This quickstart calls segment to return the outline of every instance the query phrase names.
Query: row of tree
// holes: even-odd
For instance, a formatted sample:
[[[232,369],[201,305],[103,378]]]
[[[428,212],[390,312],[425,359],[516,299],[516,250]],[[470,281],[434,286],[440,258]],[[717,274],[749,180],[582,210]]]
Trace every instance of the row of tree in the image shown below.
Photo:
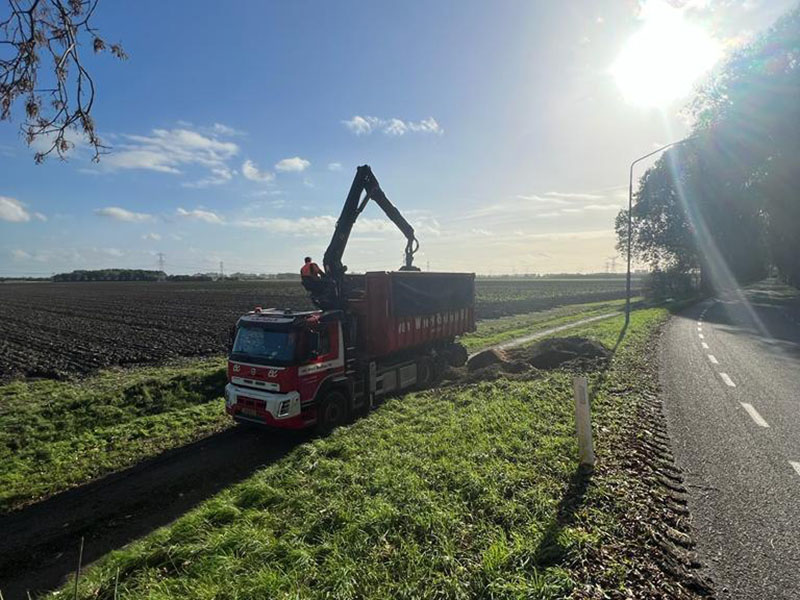
[[[771,30],[733,54],[696,96],[688,108],[695,122],[692,139],[665,153],[642,177],[633,210],[632,252],[656,270],[680,274],[699,273],[704,288],[750,282],[767,274],[771,264],[788,283],[800,284],[800,152],[800,6],[781,18]],[[627,250],[627,211],[619,213],[616,224],[620,250]]]
[[[165,280],[167,277],[163,271],[134,269],[102,269],[100,270],[77,270],[67,273],[60,273],[53,276],[52,280],[56,282],[111,281],[158,281]]]
[[[168,275],[164,272],[159,270],[127,269],[101,269],[99,270],[75,270],[71,272],[57,274],[52,277],[52,281],[58,282],[111,281],[215,281],[221,279],[219,273],[198,273],[191,275]],[[299,279],[299,273],[258,274],[234,273],[224,277],[225,280],[240,281],[276,279]]]

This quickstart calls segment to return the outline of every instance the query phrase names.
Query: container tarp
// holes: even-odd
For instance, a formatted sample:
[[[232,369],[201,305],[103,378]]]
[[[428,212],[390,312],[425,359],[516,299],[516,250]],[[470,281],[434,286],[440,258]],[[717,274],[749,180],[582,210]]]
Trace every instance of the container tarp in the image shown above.
[[[465,274],[457,273],[426,273],[422,274],[412,273],[393,273],[391,281],[392,305],[392,312],[399,317],[434,314],[439,312],[452,311],[472,306],[474,302],[474,275],[470,273]]]

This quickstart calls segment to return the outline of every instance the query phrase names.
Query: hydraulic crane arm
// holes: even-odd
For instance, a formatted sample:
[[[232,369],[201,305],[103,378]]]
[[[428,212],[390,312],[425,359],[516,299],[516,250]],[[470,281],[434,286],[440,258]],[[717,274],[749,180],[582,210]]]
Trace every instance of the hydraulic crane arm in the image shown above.
[[[332,279],[339,287],[346,268],[341,262],[353,225],[369,200],[373,199],[407,238],[407,244],[405,250],[405,263],[401,270],[418,270],[413,265],[413,256],[419,245],[414,233],[414,229],[405,219],[385,195],[373,173],[368,165],[359,166],[329,245],[324,255],[323,264],[326,276]],[[365,191],[365,196],[361,200],[361,193]]]

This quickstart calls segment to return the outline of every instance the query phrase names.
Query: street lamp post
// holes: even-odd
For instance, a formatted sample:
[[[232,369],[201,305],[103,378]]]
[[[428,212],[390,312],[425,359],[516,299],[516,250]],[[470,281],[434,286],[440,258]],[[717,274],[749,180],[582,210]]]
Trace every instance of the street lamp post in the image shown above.
[[[629,199],[628,212],[627,235],[627,265],[626,288],[625,323],[627,327],[630,319],[631,281],[631,252],[632,230],[632,210],[633,178],[634,166],[641,161],[674,146],[682,144],[696,139],[697,136],[692,136],[662,146],[653,151],[638,158],[633,161],[630,166],[629,177]]]

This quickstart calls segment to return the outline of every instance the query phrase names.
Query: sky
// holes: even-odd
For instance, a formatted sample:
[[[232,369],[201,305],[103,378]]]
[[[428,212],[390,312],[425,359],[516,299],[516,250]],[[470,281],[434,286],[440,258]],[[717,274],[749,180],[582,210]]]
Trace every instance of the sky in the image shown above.
[[[358,165],[370,164],[385,193],[414,226],[421,246],[415,261],[424,269],[490,273],[604,272],[617,254],[612,223],[627,200],[628,167],[632,159],[688,134],[692,122],[684,109],[694,86],[731,50],[765,28],[794,4],[794,0],[644,0],[560,2],[450,0],[395,2],[286,2],[190,0],[122,2],[101,0],[94,23],[108,42],[121,42],[130,58],[123,62],[84,50],[98,93],[93,113],[100,137],[111,149],[96,165],[79,136],[66,162],[53,157],[38,166],[20,134],[21,106],[11,122],[0,122],[0,276],[37,275],[92,268],[158,268],[160,253],[167,273],[224,272],[298,271],[305,254],[321,260]],[[353,271],[397,269],[401,264],[405,240],[374,203],[369,205],[356,225],[343,261]]]

